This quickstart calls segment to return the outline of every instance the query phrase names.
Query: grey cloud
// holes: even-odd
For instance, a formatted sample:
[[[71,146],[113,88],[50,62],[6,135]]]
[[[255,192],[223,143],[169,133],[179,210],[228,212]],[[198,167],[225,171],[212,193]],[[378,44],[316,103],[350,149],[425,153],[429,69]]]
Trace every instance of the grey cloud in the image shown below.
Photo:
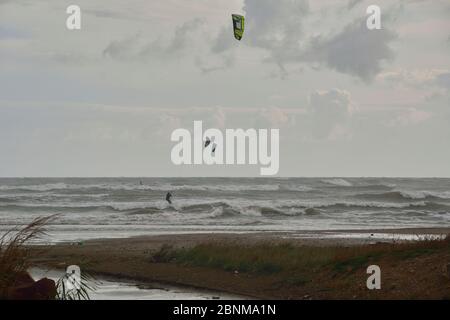
[[[365,0],[349,0],[347,4],[347,9],[350,10],[357,6],[359,4]]]
[[[325,65],[339,72],[355,76],[366,82],[370,82],[382,69],[382,64],[394,58],[394,53],[389,44],[396,38],[395,34],[387,29],[375,30],[368,30],[364,21],[357,20],[346,27],[338,34],[328,37],[317,36],[311,40],[310,47],[303,55],[302,59],[312,62],[317,62]]]
[[[450,89],[450,73],[448,70],[432,69],[426,69],[410,70],[404,69],[406,70],[400,70],[390,71],[384,72],[378,75],[377,79],[387,83],[390,86],[396,86],[401,85],[409,87],[416,89],[430,89],[443,88]]]
[[[145,40],[141,34],[137,34],[131,37],[111,42],[103,51],[103,55],[118,60],[145,60],[149,58],[155,58],[168,59],[178,57],[189,45],[189,41],[191,41],[191,34],[199,28],[202,23],[202,19],[195,19],[185,23],[182,25],[177,27],[173,36],[169,43],[165,43],[161,38],[150,42],[145,42]]]
[[[246,29],[245,42],[252,46],[268,50],[270,53],[270,59],[281,65],[289,61],[290,56],[297,54],[299,50],[299,42],[302,37],[302,22],[304,18],[309,12],[309,5],[307,0],[283,0],[275,2],[268,0],[245,0],[244,9],[246,13]]]
[[[383,63],[390,61],[394,58],[394,52],[389,44],[396,38],[396,34],[385,27],[380,30],[367,30],[365,17],[347,25],[342,31],[335,34],[315,36],[307,40],[303,33],[303,21],[309,13],[308,1],[281,0],[281,3],[267,0],[247,0],[243,3],[246,14],[246,29],[243,42],[250,46],[266,50],[269,54],[267,61],[272,62],[278,66],[282,77],[286,76],[289,70],[286,66],[290,64],[307,63],[325,66],[339,72],[357,77],[368,83],[382,70]],[[224,52],[232,47],[230,41],[232,32],[222,28],[212,48],[213,53]],[[392,21],[394,16],[398,15],[398,11],[393,8],[393,12],[384,20]],[[352,1],[350,4],[356,5],[356,1]]]
[[[175,53],[180,51],[187,47],[189,39],[189,34],[197,29],[203,23],[201,19],[196,19],[189,21],[180,26],[176,28],[174,37],[169,45],[164,49],[165,53]]]
[[[103,51],[103,55],[114,59],[121,60],[132,58],[134,56],[136,56],[136,49],[141,35],[137,34],[134,36],[120,40],[116,40],[111,42]]]
[[[344,90],[336,89],[332,89],[328,91],[317,91],[311,94],[309,98],[309,110],[311,117],[311,131],[316,138],[330,138],[330,136],[345,124],[351,115],[354,108],[350,93]]]
[[[231,25],[227,27],[223,27],[220,31],[217,37],[213,42],[211,49],[211,53],[218,55],[222,61],[217,64],[213,66],[206,66],[199,58],[196,62],[197,65],[203,73],[208,73],[214,71],[222,70],[233,66],[236,59],[234,53],[229,49],[232,49],[235,41],[236,41],[233,36],[233,31]]]
[[[232,35],[232,31],[233,32],[231,28],[223,27],[220,31],[216,39],[215,40],[211,50],[214,53],[221,53],[226,51],[232,48],[233,46],[233,41],[235,41]]]

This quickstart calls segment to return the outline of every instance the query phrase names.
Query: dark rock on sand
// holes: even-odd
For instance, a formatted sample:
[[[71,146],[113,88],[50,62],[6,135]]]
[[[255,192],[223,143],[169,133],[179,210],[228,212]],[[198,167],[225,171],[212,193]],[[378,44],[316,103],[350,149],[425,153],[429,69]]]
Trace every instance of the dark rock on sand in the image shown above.
[[[35,282],[28,273],[24,273],[19,275],[16,279],[14,287],[8,289],[7,299],[14,300],[54,300],[57,294],[55,282],[53,280],[46,278],[41,279]]]

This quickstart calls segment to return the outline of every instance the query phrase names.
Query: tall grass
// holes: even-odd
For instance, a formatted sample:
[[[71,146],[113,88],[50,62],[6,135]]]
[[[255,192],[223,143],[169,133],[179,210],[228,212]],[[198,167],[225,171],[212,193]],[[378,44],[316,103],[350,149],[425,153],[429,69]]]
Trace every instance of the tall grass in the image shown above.
[[[172,262],[187,265],[212,268],[249,273],[264,274],[271,274],[285,272],[309,273],[324,267],[338,272],[343,271],[351,271],[363,266],[370,262],[386,256],[399,260],[412,258],[419,255],[428,254],[441,250],[450,250],[450,237],[443,239],[428,239],[405,243],[391,243],[372,245],[365,245],[345,247],[337,246],[328,247],[306,246],[297,246],[290,244],[261,244],[251,245],[229,244],[220,244],[208,243],[185,249],[174,249],[165,245],[151,257],[153,262]]]
[[[18,280],[26,274],[30,266],[30,252],[29,245],[35,241],[40,239],[47,234],[46,227],[49,223],[57,217],[57,214],[45,217],[39,217],[35,219],[29,224],[21,228],[17,226],[8,231],[0,237],[0,299],[7,299],[8,290],[18,284]],[[55,284],[57,294],[55,299],[64,300],[89,300],[89,292],[95,290],[95,284],[92,278],[85,273],[81,276],[80,289],[67,289],[66,282],[69,276],[65,273]]]
[[[80,285],[79,289],[73,288],[69,288],[67,285],[67,281],[69,281],[69,276],[66,272],[61,278],[59,278],[56,283],[57,293],[56,300],[90,300],[90,296],[89,293],[96,290],[96,283],[94,279],[87,273],[83,272],[80,276]]]
[[[189,249],[171,249],[164,247],[154,254],[159,259],[155,262],[174,262],[178,263],[204,267],[219,268],[228,271],[235,271],[252,273],[267,274],[276,273],[295,269],[299,270],[303,270],[323,265],[331,261],[335,257],[335,252],[334,248],[317,247],[301,247],[288,244],[272,244],[268,243],[248,246],[243,245],[215,244],[201,244]]]
[[[45,227],[49,222],[55,218],[55,214],[47,217],[40,217],[35,219],[29,224],[21,229],[17,227],[10,230],[0,237],[0,297],[4,297],[8,288],[13,287],[20,276],[26,273],[27,269],[30,267],[29,260],[29,250],[26,246],[36,240],[41,239],[46,233]]]

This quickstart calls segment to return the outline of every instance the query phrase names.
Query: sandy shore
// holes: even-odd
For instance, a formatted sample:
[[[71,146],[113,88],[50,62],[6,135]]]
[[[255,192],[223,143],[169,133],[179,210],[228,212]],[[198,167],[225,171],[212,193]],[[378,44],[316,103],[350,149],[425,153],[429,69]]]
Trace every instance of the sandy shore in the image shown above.
[[[182,285],[214,290],[257,298],[285,299],[386,298],[450,298],[450,283],[443,278],[443,266],[450,261],[450,250],[439,247],[428,252],[405,244],[399,237],[403,235],[428,238],[432,235],[450,234],[450,228],[418,229],[372,230],[313,231],[290,233],[209,234],[189,234],[145,236],[123,239],[103,239],[91,240],[77,244],[65,243],[49,246],[33,247],[35,265],[62,269],[71,264],[80,265],[83,271],[96,275],[111,276],[117,279],[130,279],[146,284],[154,282]],[[356,248],[351,254],[367,257],[366,251],[386,252],[386,255],[378,253],[373,255],[376,259],[369,256],[367,263],[383,265],[384,282],[390,289],[386,291],[370,292],[364,287],[367,277],[365,264],[348,267],[341,274],[327,265],[313,265],[299,275],[307,280],[294,279],[291,272],[258,273],[185,263],[181,263],[175,259],[168,261],[156,261],[154,256],[164,246],[174,250],[195,248],[203,244],[213,247],[233,246],[237,248],[247,248],[251,254],[253,247],[287,244],[313,252],[317,251],[336,252],[336,256],[342,256],[338,248]],[[406,246],[405,251],[412,250],[421,254],[404,258],[391,254],[392,246]]]
[[[278,243],[287,241],[292,244],[297,245],[310,245],[314,246],[331,245],[358,245],[376,242],[389,242],[407,240],[414,240],[437,236],[444,236],[450,233],[450,227],[444,227],[440,228],[403,228],[381,229],[368,229],[316,230],[301,230],[293,232],[281,232],[221,233],[189,233],[171,234],[140,236],[125,238],[90,239],[81,243],[90,245],[115,245],[123,242],[132,245],[141,246],[143,245],[149,249],[154,249],[159,247],[164,244],[176,247],[188,247],[207,242],[217,242],[255,244],[263,242]],[[57,245],[62,246],[75,244],[77,242],[62,242]]]

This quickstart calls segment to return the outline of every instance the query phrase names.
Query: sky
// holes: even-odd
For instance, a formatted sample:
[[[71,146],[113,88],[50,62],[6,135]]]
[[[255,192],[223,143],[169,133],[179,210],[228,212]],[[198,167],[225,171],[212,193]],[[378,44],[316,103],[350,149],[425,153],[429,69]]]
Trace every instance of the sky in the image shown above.
[[[259,166],[175,166],[171,161],[171,133],[178,128],[193,130],[193,120],[202,120],[205,128],[231,129],[236,128],[274,128],[280,130],[280,176],[315,176],[450,177],[450,2],[445,0],[364,1],[360,0],[131,0],[0,0],[0,177],[150,176],[259,176]],[[66,8],[74,3],[81,8],[81,30],[68,30]],[[374,3],[381,8],[381,30],[368,30],[366,8]],[[234,40],[231,19],[233,12],[246,16],[246,29],[242,41]]]

